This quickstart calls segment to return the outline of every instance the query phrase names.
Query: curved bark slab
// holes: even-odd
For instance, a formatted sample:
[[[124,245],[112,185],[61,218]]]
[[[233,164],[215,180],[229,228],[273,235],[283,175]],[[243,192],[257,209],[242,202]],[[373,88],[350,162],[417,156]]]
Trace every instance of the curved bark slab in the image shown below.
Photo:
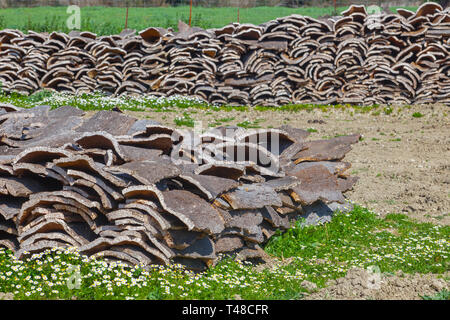
[[[323,140],[313,141],[305,143],[305,145],[308,149],[299,152],[292,158],[295,160],[295,164],[305,161],[323,161],[342,160],[345,156],[351,149],[351,144],[357,143],[360,139],[360,135],[350,135],[352,136],[339,137],[327,140]]]
[[[21,207],[25,201],[24,199],[12,198],[14,197],[0,195],[0,215],[6,220],[11,220],[17,216],[19,215]]]
[[[215,244],[215,248],[217,253],[223,253],[232,252],[243,247],[245,244],[241,237],[237,236],[221,236],[216,240]]]
[[[173,146],[173,139],[170,135],[166,134],[158,134],[148,137],[118,137],[119,143],[123,145],[128,145],[138,147],[162,150],[164,153],[168,154],[170,150]]]
[[[17,216],[17,220],[18,224],[24,224],[27,220],[32,214],[33,209],[43,206],[47,206],[57,204],[70,206],[77,209],[82,212],[92,221],[97,218],[97,213],[91,209],[101,209],[100,204],[97,202],[90,201],[82,197],[78,194],[74,192],[66,191],[60,191],[58,192],[44,192],[36,195],[22,205],[19,215]]]

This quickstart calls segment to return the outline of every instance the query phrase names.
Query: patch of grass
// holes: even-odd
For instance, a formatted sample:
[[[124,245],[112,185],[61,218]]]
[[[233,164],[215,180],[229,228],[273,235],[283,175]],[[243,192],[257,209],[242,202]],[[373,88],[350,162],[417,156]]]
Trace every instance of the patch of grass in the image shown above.
[[[339,137],[344,136],[346,136],[346,134],[336,134],[332,136],[322,136],[322,139],[326,139],[326,140]],[[365,139],[361,138],[360,141],[362,141]]]
[[[16,260],[9,251],[0,248],[0,291],[13,293],[16,299],[70,299],[74,297],[85,300],[102,299],[112,300],[133,299],[143,300],[168,299],[232,299],[237,295],[244,299],[288,299],[301,297],[305,290],[300,287],[301,278],[293,277],[289,274],[280,270],[270,270],[256,271],[252,265],[227,258],[222,259],[217,265],[202,273],[194,273],[187,270],[181,265],[173,265],[162,267],[154,267],[146,270],[139,266],[131,267],[121,263],[108,262],[98,259],[93,259],[80,255],[77,251],[70,249],[53,249],[34,255],[24,261]]]
[[[272,237],[266,247],[266,251],[276,256],[286,258],[291,257],[294,261],[284,268],[294,273],[299,272],[305,275],[306,279],[314,282],[323,287],[328,279],[335,279],[344,275],[351,266],[366,267],[373,265],[378,266],[382,272],[394,272],[400,269],[406,273],[429,273],[443,273],[448,271],[450,251],[449,246],[450,226],[440,226],[412,221],[406,215],[398,214],[389,214],[383,220],[367,209],[355,205],[354,211],[348,213],[335,215],[332,221],[324,226],[312,226],[304,227],[300,221],[285,233]],[[385,230],[395,230],[394,234]]]
[[[370,139],[373,141],[380,141],[380,139],[373,137],[375,138]]]
[[[218,119],[218,121],[227,123],[235,120],[235,117],[225,117],[227,118],[222,118]]]
[[[41,101],[45,99],[51,98],[53,94],[53,92],[44,89],[33,94],[28,97],[29,101],[33,102],[37,102]]]
[[[183,115],[183,117],[178,117],[174,119],[174,123],[178,126],[184,126],[192,128],[195,126],[195,119],[191,118],[189,114],[190,113],[184,112]]]
[[[388,141],[395,142],[400,142],[401,140],[401,138],[394,138],[396,139],[391,139]]]
[[[369,168],[362,167],[362,168],[352,170],[352,174],[356,174],[355,175],[360,173],[363,172],[368,172],[369,170]]]
[[[215,121],[217,122],[210,123],[209,122],[208,127],[213,128],[217,127],[222,125],[222,123]]]
[[[72,106],[86,111],[109,110],[118,107],[123,110],[134,111],[142,111],[151,110],[155,112],[174,112],[178,109],[190,109],[192,114],[194,109],[208,111],[204,113],[209,115],[220,111],[225,112],[236,111],[245,112],[249,110],[250,106],[235,106],[223,105],[219,106],[208,103],[200,99],[194,97],[180,96],[176,95],[169,97],[158,97],[150,95],[134,96],[126,96],[114,97],[102,92],[97,92],[89,94],[74,95],[61,93],[56,93],[44,90],[28,96],[16,93],[6,94],[0,92],[0,102],[13,104],[19,107],[28,108],[40,105],[48,105],[53,108],[57,108],[63,106]],[[295,112],[319,110],[325,112],[330,109],[339,110],[344,110],[348,109],[360,113],[368,112],[378,107],[378,105],[368,106],[334,105],[293,104],[276,107],[258,106],[251,107],[252,110],[261,111],[286,112]],[[226,117],[218,120],[219,123],[232,121],[232,117]]]
[[[450,300],[450,291],[445,289],[444,289],[437,294],[433,296],[422,296],[422,299],[425,300]]]
[[[393,112],[393,108],[391,107],[385,107],[383,110],[383,112],[387,115],[389,115]]]
[[[319,132],[318,131],[318,130],[313,128],[308,128],[307,131],[311,133]]]
[[[261,127],[260,123],[265,121],[265,119],[255,119],[254,121],[250,121],[246,120],[242,122],[235,124],[238,126],[246,129],[255,128],[261,128]]]
[[[301,281],[310,280],[322,288],[328,280],[343,276],[352,267],[378,266],[382,272],[392,272],[402,270],[406,273],[445,273],[449,266],[449,253],[450,226],[439,226],[411,221],[406,215],[390,214],[383,219],[377,217],[373,212],[356,205],[352,212],[336,214],[329,224],[305,227],[302,219],[297,221],[284,234],[278,231],[265,247],[266,252],[285,261],[270,268],[258,269],[250,264],[236,261],[230,257],[222,257],[218,264],[204,272],[194,273],[186,270],[180,265],[174,265],[144,269],[140,266],[131,267],[126,265],[83,256],[73,249],[52,249],[32,256],[23,261],[15,259],[9,250],[0,249],[0,291],[13,293],[16,299],[94,299],[232,299],[238,294],[242,299],[297,299],[302,297],[306,290],[301,287]]]
[[[418,112],[414,112],[412,115],[412,117],[416,118],[420,118],[424,116],[422,113]]]

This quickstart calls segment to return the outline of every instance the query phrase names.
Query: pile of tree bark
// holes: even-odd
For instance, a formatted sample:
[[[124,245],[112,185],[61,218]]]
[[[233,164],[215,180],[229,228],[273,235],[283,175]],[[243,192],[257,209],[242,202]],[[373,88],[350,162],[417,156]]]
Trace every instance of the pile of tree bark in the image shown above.
[[[44,89],[70,93],[87,93],[98,91],[116,95],[126,94],[131,95],[151,94],[158,96],[183,95],[196,96],[212,104],[247,105],[281,105],[293,103],[344,104],[375,104],[450,103],[450,11],[431,1],[423,5],[415,12],[399,8],[397,14],[368,14],[364,6],[352,6],[337,19],[319,20],[304,16],[294,15],[277,19],[257,26],[249,24],[231,24],[219,29],[205,30],[179,22],[179,32],[158,28],[149,28],[136,35],[134,30],[125,30],[119,35],[98,37],[90,32],[53,33],[49,34],[30,31],[28,35],[16,30],[0,30],[0,79],[3,91],[29,94]]]
[[[287,126],[276,129],[247,130],[237,127],[218,127],[201,133],[167,127],[150,120],[140,120],[115,111],[101,111],[87,119],[80,109],[65,107],[52,110],[47,106],[21,109],[11,105],[0,105],[0,246],[11,249],[19,259],[52,248],[74,247],[86,255],[145,265],[180,263],[193,270],[203,270],[215,262],[220,253],[237,255],[240,260],[264,259],[265,255],[261,247],[278,230],[284,230],[301,217],[307,225],[329,221],[335,210],[345,211],[350,205],[343,195],[357,180],[346,173],[351,164],[342,160],[360,138],[358,134],[326,140],[307,141],[308,132]]]

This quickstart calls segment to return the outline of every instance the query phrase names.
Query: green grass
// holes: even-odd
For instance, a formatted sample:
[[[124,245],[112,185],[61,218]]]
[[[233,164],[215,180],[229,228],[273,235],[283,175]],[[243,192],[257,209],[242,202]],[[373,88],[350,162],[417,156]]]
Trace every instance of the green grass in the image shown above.
[[[51,92],[43,90],[27,96],[15,93],[7,94],[0,94],[0,102],[13,104],[19,107],[28,108],[34,107],[40,105],[48,105],[55,108],[67,105],[75,107],[85,111],[112,110],[115,106],[124,110],[135,111],[143,111],[148,110],[164,112],[173,111],[174,108],[179,109],[186,109],[190,108],[203,109],[217,109],[217,107],[208,104],[198,99],[178,96],[174,96],[167,98],[159,98],[152,96],[144,96],[134,97],[130,96],[112,97],[98,92],[90,94],[72,95]]]
[[[183,117],[179,117],[175,119],[174,118],[174,123],[178,126],[184,126],[192,128],[195,126],[195,119],[193,119],[187,112],[183,112]]]
[[[414,112],[412,115],[412,117],[416,118],[420,118],[424,116],[422,113],[418,112]]]
[[[66,11],[66,7],[44,7],[2,9],[0,13],[0,29],[8,28],[19,29],[25,32],[32,30],[39,32],[61,31],[68,32],[66,21],[69,17]],[[153,7],[141,8],[131,7],[129,10],[128,27],[140,31],[150,26],[169,27],[176,29],[179,19],[187,23],[189,19],[189,6],[178,6],[176,7]],[[126,8],[104,7],[82,7],[81,12],[81,29],[94,32],[100,35],[118,34],[125,27]],[[298,8],[276,7],[257,7],[253,8],[240,8],[240,23],[260,24],[276,18],[293,14],[300,14],[316,18],[321,16],[333,14],[334,7],[304,7]],[[237,8],[229,7],[211,8],[193,7],[192,25],[204,28],[213,28],[220,27],[233,22],[237,22]],[[348,7],[339,7],[338,12],[344,11]],[[415,6],[408,9],[417,10]]]
[[[443,290],[437,294],[433,296],[423,296],[422,298],[425,300],[450,300],[450,291],[445,289]]]
[[[303,227],[301,219],[287,231],[274,236],[265,247],[266,252],[285,261],[271,268],[257,269],[252,265],[225,258],[205,272],[194,274],[177,265],[146,270],[138,266],[132,267],[81,256],[76,251],[57,249],[35,255],[24,261],[15,260],[9,251],[0,249],[0,292],[13,292],[16,299],[93,299],[237,299],[301,299],[306,290],[300,285],[303,280],[310,280],[322,288],[328,280],[342,277],[352,267],[378,266],[384,274],[402,270],[406,273],[443,273],[449,270],[450,227],[415,222],[400,214],[389,214],[383,220],[365,208],[355,206],[354,210],[348,213],[336,215],[330,223],[324,225]],[[78,271],[80,276],[79,288],[68,289],[67,282],[73,280]],[[448,293],[441,293],[438,297],[448,297]]]

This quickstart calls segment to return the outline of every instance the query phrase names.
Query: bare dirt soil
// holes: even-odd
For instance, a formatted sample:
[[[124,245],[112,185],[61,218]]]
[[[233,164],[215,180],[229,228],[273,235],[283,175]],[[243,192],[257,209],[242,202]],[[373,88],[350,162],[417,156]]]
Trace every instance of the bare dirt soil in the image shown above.
[[[449,282],[433,274],[427,274],[423,275],[419,274],[403,274],[401,271],[396,274],[383,274],[377,275],[360,268],[353,268],[348,271],[345,277],[330,281],[329,286],[305,297],[308,300],[420,300],[424,297],[432,297],[441,292],[449,289]]]
[[[281,126],[285,124],[313,131],[308,139],[326,139],[340,135],[360,133],[364,139],[354,146],[352,151],[347,154],[345,160],[351,162],[350,173],[361,177],[352,190],[345,194],[349,199],[372,210],[381,215],[389,213],[404,213],[419,221],[448,225],[450,220],[450,106],[437,105],[392,106],[391,114],[385,114],[383,106],[364,114],[353,108],[343,109],[330,109],[325,112],[319,109],[311,111],[303,110],[295,112],[285,111],[228,111],[212,112],[205,110],[182,110],[175,112],[128,112],[134,116],[152,119],[171,126],[175,126],[175,118],[183,118],[183,112],[187,112],[191,118],[201,122],[204,129],[213,124],[232,125],[244,122],[258,125],[264,128]]]

